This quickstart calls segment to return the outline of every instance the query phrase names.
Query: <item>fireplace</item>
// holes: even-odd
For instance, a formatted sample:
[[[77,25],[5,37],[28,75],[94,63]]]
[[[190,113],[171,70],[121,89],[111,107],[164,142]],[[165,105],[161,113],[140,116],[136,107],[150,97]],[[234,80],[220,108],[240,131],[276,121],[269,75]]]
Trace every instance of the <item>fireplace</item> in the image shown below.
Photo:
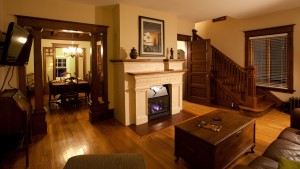
[[[182,108],[182,92],[183,74],[186,72],[183,69],[183,64],[185,60],[179,59],[174,59],[170,60],[166,59],[146,59],[121,59],[111,60],[114,64],[114,93],[113,97],[115,101],[114,108],[114,117],[123,124],[127,126],[133,124],[138,125],[146,123],[151,119],[165,114],[158,114],[157,111],[149,111],[149,95],[151,91],[148,90],[154,86],[162,86],[166,87],[167,97],[161,98],[161,102],[169,101],[169,105],[168,107],[170,116],[181,112]],[[153,100],[150,99],[151,105]],[[158,111],[159,108],[155,107]],[[149,113],[151,117],[148,117]],[[154,104],[153,107],[155,109]]]
[[[148,94],[148,121],[151,120],[166,116],[170,115],[170,98],[168,90],[167,85],[161,85],[157,86],[153,86],[149,88],[147,92]]]

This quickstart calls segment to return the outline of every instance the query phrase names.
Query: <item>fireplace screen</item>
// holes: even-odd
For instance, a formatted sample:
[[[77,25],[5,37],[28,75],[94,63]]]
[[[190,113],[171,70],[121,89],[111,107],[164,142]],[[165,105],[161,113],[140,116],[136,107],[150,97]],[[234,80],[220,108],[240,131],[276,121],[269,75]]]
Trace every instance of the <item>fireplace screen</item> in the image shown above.
[[[152,86],[148,91],[148,119],[151,120],[161,117],[165,116],[170,115],[170,98],[168,92],[167,86]]]

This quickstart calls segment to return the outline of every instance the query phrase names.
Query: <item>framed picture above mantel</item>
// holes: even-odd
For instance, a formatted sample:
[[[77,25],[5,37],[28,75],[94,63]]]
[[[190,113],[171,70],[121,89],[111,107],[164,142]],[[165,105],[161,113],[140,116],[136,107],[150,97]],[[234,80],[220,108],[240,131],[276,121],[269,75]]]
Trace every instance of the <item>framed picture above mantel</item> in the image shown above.
[[[147,17],[141,16],[139,16],[139,55],[142,57],[155,57],[159,56],[164,57],[164,51],[165,46],[164,41],[164,21],[162,20]]]

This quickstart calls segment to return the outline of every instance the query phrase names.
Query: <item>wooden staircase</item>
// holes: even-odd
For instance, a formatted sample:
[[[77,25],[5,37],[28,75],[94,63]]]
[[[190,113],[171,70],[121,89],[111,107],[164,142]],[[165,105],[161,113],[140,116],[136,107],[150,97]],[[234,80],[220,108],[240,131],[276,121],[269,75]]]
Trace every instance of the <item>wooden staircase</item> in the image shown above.
[[[256,74],[254,66],[244,68],[240,66],[216,48],[213,46],[211,46],[211,50],[212,54],[211,63],[211,103],[231,108],[238,109],[243,113],[248,116],[255,117],[259,117],[263,115],[269,111],[275,106],[279,107],[281,104],[283,102],[270,92],[264,89],[256,87]],[[198,36],[194,30],[193,33],[193,40],[205,40]]]
[[[211,83],[218,87],[216,88],[225,91],[223,97],[227,98],[225,102],[231,102],[230,106],[226,105],[226,104],[222,106],[230,107],[238,109],[243,113],[249,116],[255,117],[259,117],[272,109],[276,104],[266,96],[268,93],[256,89],[256,86],[248,86],[252,84],[251,82],[255,82],[255,69],[251,67],[247,68],[243,68],[230,59],[214,47],[212,47],[212,70],[211,68],[212,80],[216,83]],[[218,94],[212,98],[217,100],[221,99]],[[221,101],[217,101],[218,104]],[[220,90],[216,92],[221,92]]]

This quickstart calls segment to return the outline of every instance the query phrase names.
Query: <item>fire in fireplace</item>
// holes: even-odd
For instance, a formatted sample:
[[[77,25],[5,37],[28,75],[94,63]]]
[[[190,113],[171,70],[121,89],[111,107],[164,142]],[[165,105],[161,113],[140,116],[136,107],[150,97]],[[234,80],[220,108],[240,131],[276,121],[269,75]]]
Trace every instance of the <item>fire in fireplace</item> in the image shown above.
[[[161,86],[156,86],[150,87],[150,89],[148,91],[148,120],[152,120],[158,118],[170,115],[170,98],[168,90],[167,85],[159,85]]]

